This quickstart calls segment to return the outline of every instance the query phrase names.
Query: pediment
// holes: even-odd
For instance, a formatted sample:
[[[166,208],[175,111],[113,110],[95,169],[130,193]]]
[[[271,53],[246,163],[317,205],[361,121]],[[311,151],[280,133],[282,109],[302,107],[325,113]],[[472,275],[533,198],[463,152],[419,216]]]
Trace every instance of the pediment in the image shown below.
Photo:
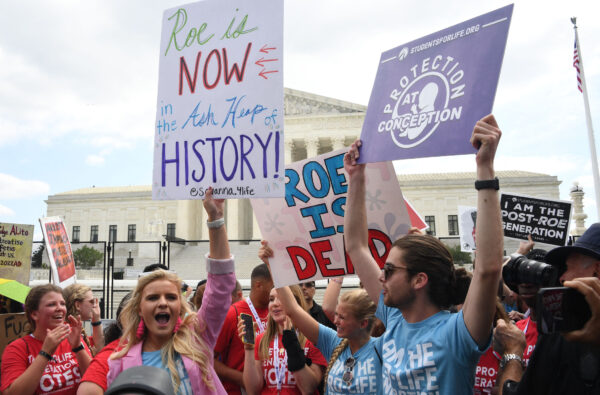
[[[355,113],[362,113],[366,112],[366,106],[340,100],[328,97],[288,88],[284,88],[284,110],[286,116],[317,115],[328,114]]]

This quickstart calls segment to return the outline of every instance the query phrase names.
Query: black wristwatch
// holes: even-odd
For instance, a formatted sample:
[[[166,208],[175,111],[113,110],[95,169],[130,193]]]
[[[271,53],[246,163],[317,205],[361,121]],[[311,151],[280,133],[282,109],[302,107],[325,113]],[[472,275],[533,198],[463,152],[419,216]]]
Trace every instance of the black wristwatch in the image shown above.
[[[75,353],[76,353],[84,349],[84,345],[82,344],[80,344],[80,345],[74,348],[72,348],[72,352]]]
[[[499,190],[499,181],[497,177],[493,178],[495,179],[487,180],[476,180],[474,184],[476,190],[489,189]]]

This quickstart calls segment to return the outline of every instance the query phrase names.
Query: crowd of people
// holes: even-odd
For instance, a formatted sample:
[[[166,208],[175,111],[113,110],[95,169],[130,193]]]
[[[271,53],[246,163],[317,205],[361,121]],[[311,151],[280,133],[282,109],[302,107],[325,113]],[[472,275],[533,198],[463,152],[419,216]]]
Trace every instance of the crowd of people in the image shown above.
[[[504,250],[497,178],[494,171],[494,157],[502,134],[492,114],[476,122],[471,139],[476,153],[477,224],[476,229],[477,250],[472,273],[455,269],[449,249],[435,237],[414,230],[394,241],[382,269],[371,254],[368,240],[365,165],[358,163],[361,141],[354,142],[343,158],[348,184],[344,223],[346,251],[361,282],[361,288],[341,293],[343,278],[331,278],[320,306],[315,300],[315,282],[275,288],[268,263],[274,252],[267,241],[263,241],[257,256],[263,261],[252,270],[249,296],[244,298],[236,274],[224,220],[224,200],[214,198],[209,188],[203,201],[209,232],[209,250],[206,256],[207,279],[197,285],[195,291],[166,267],[152,267],[138,279],[136,288],[120,302],[116,322],[102,331],[99,305],[90,288],[78,283],[63,289],[51,284],[32,287],[24,305],[30,333],[8,345],[2,355],[0,389],[3,394],[121,394],[130,393],[197,394],[486,394],[600,394],[600,223],[592,225],[573,245],[540,252],[531,240],[522,243],[516,253],[557,268],[559,282],[583,294],[592,314],[581,329],[563,333],[542,333],[539,327],[536,300],[539,284],[520,281],[503,284]],[[83,330],[83,321],[91,321],[92,334]],[[509,304],[515,308],[510,314],[505,311]],[[514,303],[506,296],[515,294]]]

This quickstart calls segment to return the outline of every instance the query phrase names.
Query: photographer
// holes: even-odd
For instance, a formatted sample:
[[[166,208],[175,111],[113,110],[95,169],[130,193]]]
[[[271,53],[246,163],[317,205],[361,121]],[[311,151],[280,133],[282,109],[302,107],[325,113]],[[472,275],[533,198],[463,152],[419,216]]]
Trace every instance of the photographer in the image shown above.
[[[593,313],[582,329],[566,333],[540,334],[536,348],[525,371],[522,362],[522,357],[526,344],[524,333],[514,325],[499,321],[494,333],[495,341],[503,346],[503,362],[498,379],[501,394],[600,394],[600,223],[595,223],[571,246],[559,247],[552,250],[546,255],[546,261],[557,268],[563,286],[574,288],[584,295]]]

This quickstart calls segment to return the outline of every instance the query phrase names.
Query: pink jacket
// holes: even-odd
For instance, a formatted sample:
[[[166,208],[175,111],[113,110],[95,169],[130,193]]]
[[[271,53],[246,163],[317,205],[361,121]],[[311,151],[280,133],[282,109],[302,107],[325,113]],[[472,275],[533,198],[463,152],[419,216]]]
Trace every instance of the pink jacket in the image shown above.
[[[199,333],[212,353],[208,356],[209,367],[213,385],[215,389],[212,391],[207,387],[202,379],[201,372],[197,364],[190,359],[182,355],[181,357],[187,372],[191,385],[194,394],[227,394],[214,370],[213,363],[214,357],[212,352],[229,307],[231,303],[231,294],[235,286],[234,262],[233,257],[226,260],[211,259],[206,256],[208,274],[207,285],[204,293],[202,306],[198,312],[198,319],[200,323],[200,327],[204,326],[204,330]],[[107,381],[109,386],[123,370],[136,366],[142,366],[142,349],[143,341],[131,347],[127,354],[121,358],[115,360],[109,359],[109,370]]]

